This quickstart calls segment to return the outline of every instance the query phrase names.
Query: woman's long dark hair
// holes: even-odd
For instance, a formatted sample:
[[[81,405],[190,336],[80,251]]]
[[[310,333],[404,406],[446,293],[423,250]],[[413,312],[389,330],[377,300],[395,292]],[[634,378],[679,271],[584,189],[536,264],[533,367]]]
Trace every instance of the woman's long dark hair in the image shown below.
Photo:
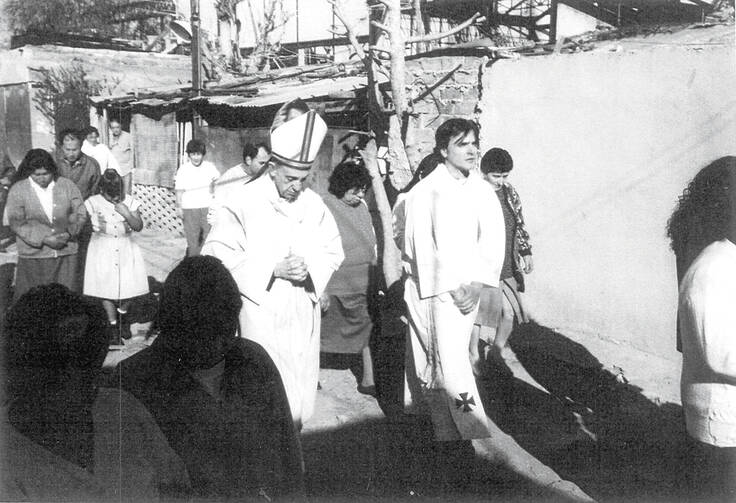
[[[16,179],[18,181],[28,178],[36,169],[43,168],[48,170],[53,175],[54,181],[58,176],[58,168],[52,156],[46,151],[42,149],[30,149],[27,153],[18,168]]]
[[[679,198],[677,205],[667,224],[667,235],[671,241],[671,248],[675,252],[678,262],[678,271],[681,275],[699,253],[712,242],[720,240],[728,236],[730,226],[736,224],[733,220],[735,210],[731,191],[736,190],[736,156],[725,156],[714,161],[697,173]]]

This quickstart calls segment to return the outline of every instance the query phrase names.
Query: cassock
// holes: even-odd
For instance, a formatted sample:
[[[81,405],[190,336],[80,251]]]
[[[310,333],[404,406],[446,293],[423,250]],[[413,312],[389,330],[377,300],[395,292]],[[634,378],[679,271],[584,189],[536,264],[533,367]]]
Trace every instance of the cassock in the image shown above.
[[[395,237],[402,253],[402,261],[406,274],[404,295],[408,310],[409,332],[407,343],[407,381],[412,397],[430,410],[437,440],[456,440],[488,437],[490,433],[488,420],[479,396],[469,358],[470,339],[478,308],[465,315],[455,306],[450,291],[474,281],[497,288],[504,257],[505,231],[502,210],[492,188],[475,172],[460,180],[453,178],[444,165],[440,165],[412,189],[395,209]]]
[[[320,309],[318,300],[333,273],[343,260],[343,251],[338,229],[331,213],[317,194],[307,188],[293,203],[281,198],[270,176],[263,175],[245,186],[225,202],[201,252],[219,258],[230,271],[239,287],[243,300],[240,321],[241,336],[256,342],[266,349],[280,372],[295,423],[301,424],[312,415],[318,380],[320,333]],[[303,257],[310,275],[303,285],[273,277],[274,267],[290,253]]]

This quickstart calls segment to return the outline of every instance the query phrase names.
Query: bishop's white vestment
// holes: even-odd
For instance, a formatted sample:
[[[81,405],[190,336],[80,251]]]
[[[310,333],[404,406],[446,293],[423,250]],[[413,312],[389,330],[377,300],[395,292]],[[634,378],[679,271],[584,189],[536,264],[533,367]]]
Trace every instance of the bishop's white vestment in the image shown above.
[[[503,214],[498,200],[491,186],[474,171],[466,178],[456,180],[441,163],[433,172],[415,186],[395,208],[394,222],[397,244],[402,252],[402,260],[405,272],[405,300],[408,308],[409,332],[407,343],[407,381],[413,398],[429,408],[437,440],[453,440],[489,437],[489,422],[479,396],[469,358],[470,339],[478,308],[465,315],[456,307],[450,293],[461,285],[477,282],[497,288],[504,257],[505,233]]]
[[[241,336],[257,342],[268,352],[280,372],[295,423],[300,424],[310,417],[313,411],[318,380],[320,335],[320,313],[319,298],[333,273],[338,268],[344,257],[338,229],[331,213],[316,193],[307,188],[293,203],[280,198],[273,180],[267,175],[263,175],[234,192],[217,212],[214,225],[201,252],[219,258],[229,270],[239,287],[243,302],[240,318]],[[274,267],[291,253],[304,258],[309,274],[308,281],[300,285],[273,276]]]

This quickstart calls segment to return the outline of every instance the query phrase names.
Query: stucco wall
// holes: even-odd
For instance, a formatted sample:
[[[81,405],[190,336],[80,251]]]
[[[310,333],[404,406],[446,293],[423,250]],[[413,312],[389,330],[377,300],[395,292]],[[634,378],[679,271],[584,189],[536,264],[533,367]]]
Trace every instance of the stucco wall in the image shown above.
[[[665,224],[684,186],[699,169],[718,156],[736,153],[736,76],[734,48],[714,46],[696,50],[680,47],[658,47],[638,52],[597,52],[497,62],[485,71],[480,105],[481,145],[483,152],[494,145],[509,149],[516,163],[510,179],[520,192],[533,243],[536,269],[529,279],[526,297],[535,320],[563,331],[582,331],[673,359],[677,358],[674,340],[677,290],[674,259],[665,236]]]

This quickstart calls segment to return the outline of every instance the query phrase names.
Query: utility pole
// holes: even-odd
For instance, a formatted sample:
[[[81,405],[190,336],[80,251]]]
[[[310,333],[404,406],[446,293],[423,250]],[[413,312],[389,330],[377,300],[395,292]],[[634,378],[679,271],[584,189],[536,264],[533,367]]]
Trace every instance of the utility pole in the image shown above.
[[[192,91],[194,96],[200,96],[202,88],[201,67],[202,64],[201,57],[200,17],[199,0],[191,0],[191,14],[190,18],[192,35],[191,44],[192,79]]]

